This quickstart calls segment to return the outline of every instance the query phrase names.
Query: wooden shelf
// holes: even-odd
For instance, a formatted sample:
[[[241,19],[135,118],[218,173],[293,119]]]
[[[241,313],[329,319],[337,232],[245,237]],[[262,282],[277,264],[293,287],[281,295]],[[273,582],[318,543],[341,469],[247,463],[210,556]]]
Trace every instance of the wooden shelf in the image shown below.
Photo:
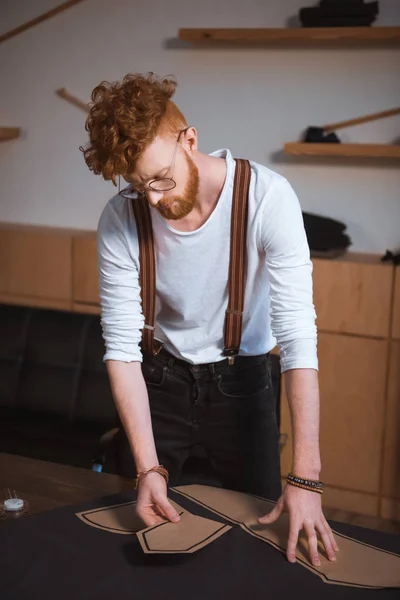
[[[210,28],[205,29],[193,28],[180,29],[178,36],[180,40],[196,44],[223,43],[249,45],[256,44],[279,45],[296,45],[300,44],[309,45],[334,44],[340,46],[344,43],[351,44],[400,45],[400,27],[326,27],[320,28],[245,28],[228,29]]]
[[[0,141],[4,141],[18,138],[20,134],[20,129],[15,127],[0,127]]]
[[[327,156],[350,157],[381,158],[396,159],[400,159],[400,145],[370,144],[347,144],[313,143],[291,142],[284,145],[284,150],[285,154],[310,156]]]

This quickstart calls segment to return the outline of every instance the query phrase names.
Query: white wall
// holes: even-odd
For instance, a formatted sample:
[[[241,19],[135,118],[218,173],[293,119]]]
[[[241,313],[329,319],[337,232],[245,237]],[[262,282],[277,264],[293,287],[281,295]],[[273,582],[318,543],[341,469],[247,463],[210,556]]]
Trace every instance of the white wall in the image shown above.
[[[0,73],[1,91],[0,126],[22,126],[23,135],[19,140],[0,143],[0,221],[95,229],[102,208],[114,191],[112,184],[89,172],[78,149],[86,140],[84,128],[85,114],[53,93],[62,86],[87,102],[92,88],[103,79],[116,80],[128,72],[154,72],[161,75],[173,73],[178,77],[179,85],[175,99],[191,123],[199,129],[201,151],[207,152],[228,146],[236,156],[248,157],[266,165],[287,177],[299,195],[304,210],[338,218],[346,222],[356,250],[382,253],[400,247],[400,172],[398,166],[366,161],[341,162],[289,159],[280,152],[284,142],[296,140],[307,125],[331,122],[393,107],[400,103],[399,49],[243,49],[235,48],[215,49],[180,47],[174,40],[180,27],[243,27],[284,26],[300,7],[315,4],[314,0],[93,0],[86,0],[71,9],[0,45]],[[3,0],[0,4],[0,34],[58,5],[61,0]],[[400,117],[393,117],[339,132],[343,141],[389,143],[400,139]],[[380,0],[381,12],[377,25],[400,25],[400,1]]]

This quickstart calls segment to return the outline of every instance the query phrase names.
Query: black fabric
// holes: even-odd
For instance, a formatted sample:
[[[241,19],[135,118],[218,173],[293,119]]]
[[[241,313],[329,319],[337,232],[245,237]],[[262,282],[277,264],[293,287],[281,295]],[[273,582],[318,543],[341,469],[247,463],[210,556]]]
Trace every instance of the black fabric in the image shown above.
[[[330,0],[326,1],[322,0],[319,4],[319,6],[308,7],[300,9],[300,14],[316,14],[327,17],[340,15],[341,16],[356,16],[375,15],[379,13],[379,2],[375,1],[366,3],[362,1],[358,1],[344,0],[346,1]]]
[[[335,132],[331,132],[326,134],[323,128],[315,126],[311,126],[307,128],[303,137],[303,141],[307,143],[341,143],[340,139]]]
[[[371,25],[375,21],[376,17],[368,15],[369,16],[349,17],[351,16],[335,17],[325,17],[317,16],[313,17],[309,16],[305,17],[305,16],[300,17],[300,21],[304,27],[366,27]]]
[[[387,250],[384,256],[381,258],[381,262],[390,262],[395,265],[400,265],[400,252],[394,253],[391,251]]]
[[[319,4],[321,5],[319,6],[343,6],[348,4],[349,5],[359,6],[364,4],[366,0],[320,0]]]
[[[303,212],[303,217],[306,234],[309,246],[311,251],[322,252],[329,252],[333,250],[337,250],[344,252],[352,243],[350,238],[345,232],[346,226],[344,223],[328,217],[323,217],[319,215]]]
[[[279,405],[272,382],[270,356],[236,357],[233,365],[229,365],[227,360],[210,364],[194,365],[175,358],[163,349],[158,356],[144,355],[142,370],[147,385],[155,442],[159,461],[170,472],[170,485],[176,485],[181,479],[182,467],[194,447],[202,447],[222,485],[227,488],[260,495],[276,501],[281,494],[281,485],[278,419]],[[126,436],[122,431],[119,441],[120,452],[119,473],[131,477],[136,477],[134,463]]]
[[[376,1],[365,4],[363,1],[351,0],[342,1],[334,0],[322,0],[318,6],[301,8],[299,12],[299,18],[302,24],[306,27],[365,26],[371,25],[376,19],[376,17],[379,13],[379,3]]]
[[[135,500],[135,492],[130,492],[89,502],[79,506],[59,509],[46,513],[0,524],[0,597],[4,600],[40,600],[54,598],[58,600],[84,599],[107,600],[114,598],[121,600],[211,600],[252,598],[256,600],[267,598],[290,600],[295,596],[328,600],[398,600],[399,589],[370,590],[326,584],[318,577],[300,565],[288,563],[284,555],[269,545],[249,535],[237,526],[205,548],[192,555],[145,555],[135,535],[118,535],[88,526],[76,517],[75,512]],[[391,552],[400,553],[400,537],[354,526],[330,521],[330,525],[338,532]],[[191,513],[224,523],[223,518],[171,491],[169,497]]]

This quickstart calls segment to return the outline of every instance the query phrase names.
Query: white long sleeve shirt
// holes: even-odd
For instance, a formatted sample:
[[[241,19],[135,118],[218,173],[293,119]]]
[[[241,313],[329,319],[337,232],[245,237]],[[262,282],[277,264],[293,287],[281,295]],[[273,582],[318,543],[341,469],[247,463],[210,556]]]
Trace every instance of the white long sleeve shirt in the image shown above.
[[[312,296],[312,265],[299,202],[295,193],[286,179],[263,165],[250,161],[251,167],[247,239],[247,267],[242,337],[239,355],[248,356],[266,353],[279,344],[282,370],[301,368],[317,369],[315,313]],[[225,149],[214,152],[210,156],[225,157],[227,164],[227,175],[218,203],[209,218],[199,229],[189,232],[178,231],[165,221],[155,208],[150,207],[154,236],[156,263],[156,313],[155,336],[171,354],[192,364],[215,362],[223,359],[225,310],[228,302],[228,273],[230,249],[231,210],[235,163],[230,150]],[[107,204],[100,218],[98,230],[98,252],[103,334],[106,346],[104,360],[143,361],[139,344],[144,321],[141,309],[139,274],[140,268],[138,238],[131,202],[116,194]]]

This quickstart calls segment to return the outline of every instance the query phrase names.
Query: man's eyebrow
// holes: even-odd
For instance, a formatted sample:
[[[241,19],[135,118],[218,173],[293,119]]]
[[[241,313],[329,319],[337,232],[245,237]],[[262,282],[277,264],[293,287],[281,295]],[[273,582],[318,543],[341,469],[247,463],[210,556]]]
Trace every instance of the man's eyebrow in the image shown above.
[[[164,168],[163,168],[156,173],[153,178],[162,177],[167,171],[168,173],[169,167],[166,167]]]
[[[152,180],[163,176],[163,174],[167,173],[169,169],[169,167],[165,167],[160,170],[155,174],[151,177],[146,178],[137,183],[133,184],[134,186],[138,186],[143,185],[146,181],[150,181]]]

